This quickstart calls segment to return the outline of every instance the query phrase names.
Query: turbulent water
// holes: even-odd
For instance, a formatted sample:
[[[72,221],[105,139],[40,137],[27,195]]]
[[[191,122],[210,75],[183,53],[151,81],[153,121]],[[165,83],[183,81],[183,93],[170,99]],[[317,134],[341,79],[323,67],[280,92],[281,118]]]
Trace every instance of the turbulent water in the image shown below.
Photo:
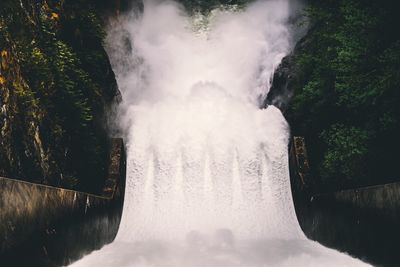
[[[291,36],[287,22],[291,14],[291,7],[288,0],[255,2],[243,8],[233,6],[216,9],[206,16],[201,14],[187,15],[182,7],[173,2],[157,1],[146,1],[143,13],[120,18],[110,25],[107,42],[110,55],[124,99],[119,111],[120,126],[127,133],[128,147],[128,168],[125,201],[120,229],[115,242],[81,259],[71,266],[101,266],[186,267],[241,266],[245,267],[286,266],[368,266],[348,256],[321,246],[305,238],[297,222],[290,189],[287,151],[288,127],[280,111],[273,107],[259,109],[260,102],[266,96],[273,71],[290,49]]]

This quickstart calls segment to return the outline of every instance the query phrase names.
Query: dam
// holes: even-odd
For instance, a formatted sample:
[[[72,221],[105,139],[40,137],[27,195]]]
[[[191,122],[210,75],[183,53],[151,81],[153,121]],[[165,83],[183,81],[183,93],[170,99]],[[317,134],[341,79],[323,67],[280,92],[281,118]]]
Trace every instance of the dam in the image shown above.
[[[173,267],[212,266],[242,266],[246,267],[271,266],[370,266],[360,261],[307,239],[299,226],[294,208],[289,176],[288,153],[289,127],[280,111],[271,105],[261,110],[260,105],[268,93],[272,76],[283,57],[289,53],[293,42],[288,23],[292,10],[292,2],[287,0],[254,1],[246,6],[222,6],[206,15],[198,13],[189,14],[179,3],[164,1],[145,1],[143,11],[123,16],[109,24],[107,44],[108,50],[124,100],[118,111],[118,122],[126,135],[127,145],[127,175],[124,206],[119,231],[114,242],[70,265],[74,267],[107,266]]]

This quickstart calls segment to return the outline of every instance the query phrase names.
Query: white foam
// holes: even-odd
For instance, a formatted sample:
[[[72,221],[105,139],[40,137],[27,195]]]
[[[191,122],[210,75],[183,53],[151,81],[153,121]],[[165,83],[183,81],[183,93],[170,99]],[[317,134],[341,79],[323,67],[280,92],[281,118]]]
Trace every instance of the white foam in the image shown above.
[[[346,255],[326,248],[306,239],[297,222],[290,187],[287,148],[289,130],[287,124],[279,110],[273,107],[262,110],[258,108],[259,102],[268,92],[271,75],[290,47],[286,21],[289,15],[289,1],[256,1],[243,10],[237,8],[212,11],[208,18],[198,14],[193,18],[189,17],[177,3],[145,1],[144,14],[123,18],[111,24],[108,39],[109,52],[124,99],[120,114],[121,126],[127,132],[128,148],[127,182],[123,214],[120,228],[115,242],[73,264],[72,266],[158,266],[163,267],[228,266],[368,266]],[[127,49],[126,40],[133,41],[131,54]]]

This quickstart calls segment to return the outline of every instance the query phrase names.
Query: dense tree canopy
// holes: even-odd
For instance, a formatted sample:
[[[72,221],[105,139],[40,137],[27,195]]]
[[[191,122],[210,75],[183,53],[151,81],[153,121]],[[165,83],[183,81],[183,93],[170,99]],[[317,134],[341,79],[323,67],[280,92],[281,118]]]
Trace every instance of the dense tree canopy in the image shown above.
[[[0,175],[31,180],[59,186],[63,186],[93,191],[102,186],[101,182],[106,173],[107,163],[107,136],[104,128],[103,115],[117,93],[116,82],[106,54],[102,46],[104,34],[99,17],[92,5],[86,0],[53,1],[49,0],[25,1],[2,0],[0,6],[0,49],[1,53],[0,84]]]
[[[305,12],[311,22],[309,32],[298,45],[294,57],[297,83],[294,87],[294,95],[287,114],[294,134],[307,136],[308,146],[315,177],[321,177],[320,186],[330,189],[382,183],[398,180],[397,166],[398,152],[400,148],[400,43],[400,19],[397,1],[391,0],[376,1],[368,0],[334,0],[322,1],[312,0]]]

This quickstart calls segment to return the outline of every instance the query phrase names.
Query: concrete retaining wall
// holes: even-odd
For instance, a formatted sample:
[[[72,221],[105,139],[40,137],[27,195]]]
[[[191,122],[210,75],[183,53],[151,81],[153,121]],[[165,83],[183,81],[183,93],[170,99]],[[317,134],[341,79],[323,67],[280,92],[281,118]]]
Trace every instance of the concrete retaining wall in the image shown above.
[[[388,267],[400,267],[400,259],[398,255],[398,240],[400,240],[400,183],[387,184],[315,195],[311,194],[308,185],[313,181],[310,175],[304,138],[293,137],[290,148],[290,164],[291,182],[297,217],[301,227],[308,238],[317,241],[326,246],[349,254],[377,266]]]
[[[400,224],[400,183],[392,183],[388,184],[341,191],[329,194],[323,194],[314,196],[314,201],[332,201],[357,209],[361,210],[366,213],[370,213],[379,216],[384,216],[394,220],[398,220]]]
[[[380,203],[384,204],[378,196],[387,194],[387,189],[397,195],[400,193],[394,193],[395,188],[390,188],[390,184],[380,187],[361,189],[317,196],[312,196],[311,201],[305,202],[297,201],[296,206],[297,215],[301,226],[308,238],[319,242],[328,247],[344,252],[373,264],[373,266],[390,267],[396,267],[400,266],[400,259],[398,256],[398,242],[400,239],[400,227],[399,229],[400,215],[399,210],[393,206],[388,202],[388,208],[383,208],[376,204]]]
[[[16,180],[0,177],[0,266],[59,266],[70,263],[93,249],[97,249],[113,240],[118,230],[122,209],[125,184],[125,173],[126,165],[125,160],[124,147],[122,139],[112,139],[111,158],[108,177],[106,181],[102,195],[95,195]]]

